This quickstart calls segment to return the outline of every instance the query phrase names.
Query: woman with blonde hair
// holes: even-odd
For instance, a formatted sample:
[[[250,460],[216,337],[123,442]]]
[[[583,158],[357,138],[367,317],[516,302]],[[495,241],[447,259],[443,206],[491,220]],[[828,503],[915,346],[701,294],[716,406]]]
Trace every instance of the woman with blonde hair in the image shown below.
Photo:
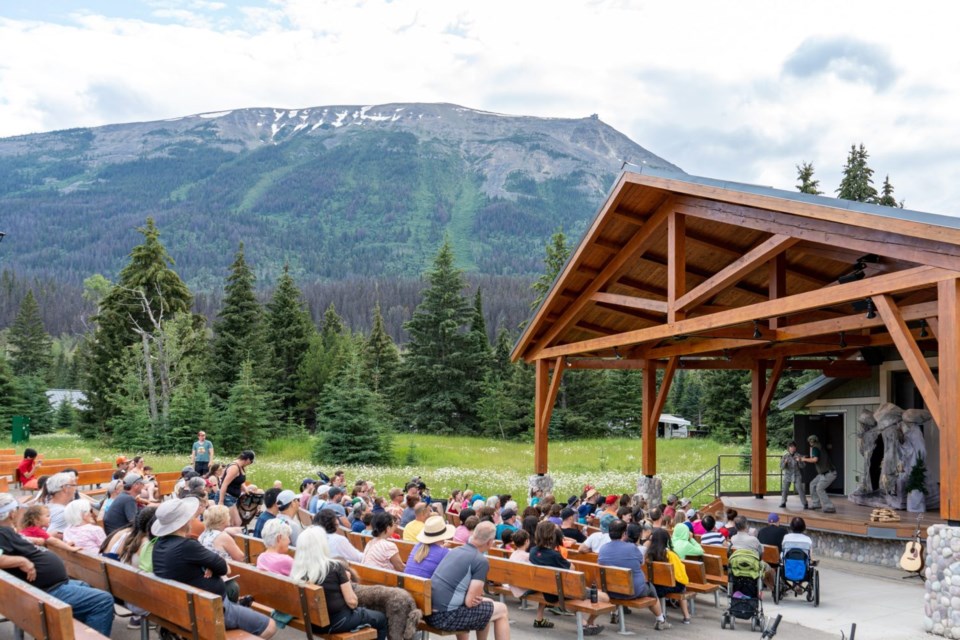
[[[358,598],[352,586],[348,569],[330,555],[326,532],[319,527],[309,527],[299,537],[296,554],[289,573],[290,577],[319,585],[323,588],[330,619],[329,626],[316,628],[320,634],[347,632],[368,626],[377,630],[377,640],[387,640],[387,620],[384,614],[358,606]]]
[[[404,573],[424,578],[430,579],[440,562],[450,551],[440,543],[453,538],[455,531],[453,525],[446,524],[442,516],[435,515],[428,518],[425,522],[422,530],[416,537],[418,541],[407,561]]]
[[[225,559],[243,562],[245,557],[243,552],[236,543],[233,537],[225,532],[230,520],[229,508],[219,505],[209,506],[204,515],[204,532],[200,534],[198,540],[202,545]]]

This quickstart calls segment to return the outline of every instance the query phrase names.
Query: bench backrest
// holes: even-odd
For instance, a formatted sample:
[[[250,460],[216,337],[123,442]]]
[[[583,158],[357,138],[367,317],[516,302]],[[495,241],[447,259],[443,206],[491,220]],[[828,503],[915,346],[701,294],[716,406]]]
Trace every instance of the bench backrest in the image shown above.
[[[667,587],[672,587],[676,586],[676,582],[673,564],[666,562],[648,561],[644,566],[644,572],[650,582],[656,585]]]
[[[506,584],[523,589],[529,589],[552,595],[559,595],[567,599],[583,599],[587,597],[586,581],[583,573],[579,571],[558,569],[549,567],[545,567],[488,556],[489,568],[487,579],[497,584]]]
[[[690,584],[697,584],[701,585],[706,584],[706,571],[704,563],[701,561],[687,560],[682,560]]]
[[[298,514],[299,520],[302,526],[305,527],[311,526],[313,523],[313,516],[310,512],[302,508],[298,508]]]
[[[703,557],[703,564],[707,575],[718,577],[724,577],[725,575],[724,566],[719,556],[706,554]]]
[[[568,559],[572,561],[574,560],[593,563],[598,563],[598,554],[593,552],[581,552],[572,547],[567,550]]]
[[[780,562],[780,552],[777,546],[763,544],[762,549],[763,553],[761,559],[769,565],[774,566],[778,565]]]
[[[108,484],[112,480],[114,471],[111,467],[106,469],[86,470],[80,470],[77,485],[83,487],[88,486]]]
[[[330,624],[323,588],[317,585],[304,583],[281,575],[264,571],[245,563],[228,561],[230,576],[236,576],[241,594],[253,596],[257,604],[294,616],[294,620],[289,625],[301,630],[309,629],[311,624],[322,627]]]
[[[632,571],[623,567],[605,566],[594,563],[579,561],[571,561],[575,570],[583,572],[586,583],[590,585],[597,585],[600,590],[610,593],[623,594],[633,594],[633,580]]]
[[[712,555],[720,558],[723,565],[726,565],[728,561],[728,550],[726,546],[716,545],[701,545],[705,555]]]
[[[408,592],[413,598],[418,609],[425,615],[430,615],[432,611],[431,589],[430,580],[380,568],[350,562],[351,569],[358,575],[361,584],[378,585],[401,588]]]
[[[70,578],[83,581],[95,588],[110,592],[110,585],[103,562],[104,558],[102,556],[84,553],[71,552],[58,547],[53,547],[49,549],[63,560]]]
[[[363,553],[363,551],[367,542],[372,539],[370,536],[365,536],[357,532],[350,531],[345,533],[348,539],[355,548]]]
[[[39,475],[50,475],[50,471],[47,470],[51,467],[61,467],[52,472],[61,471],[65,468],[78,465],[82,462],[80,458],[64,458],[66,459],[44,460],[44,464],[39,468]],[[0,475],[12,476],[22,460],[22,456],[13,460],[0,461]]]
[[[37,640],[71,640],[75,638],[72,610],[70,606],[4,571],[0,571],[0,613],[15,625]],[[105,638],[91,629],[85,629],[84,638],[99,639]]]

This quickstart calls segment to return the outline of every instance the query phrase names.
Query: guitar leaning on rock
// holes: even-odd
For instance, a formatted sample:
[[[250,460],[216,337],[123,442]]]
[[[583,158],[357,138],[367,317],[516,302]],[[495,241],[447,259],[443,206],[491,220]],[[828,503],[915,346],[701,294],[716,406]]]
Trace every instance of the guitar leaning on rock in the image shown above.
[[[923,567],[923,553],[920,536],[920,523],[922,516],[922,512],[917,519],[917,528],[915,534],[914,539],[907,543],[904,554],[901,556],[900,563],[901,568],[912,573],[919,573]]]

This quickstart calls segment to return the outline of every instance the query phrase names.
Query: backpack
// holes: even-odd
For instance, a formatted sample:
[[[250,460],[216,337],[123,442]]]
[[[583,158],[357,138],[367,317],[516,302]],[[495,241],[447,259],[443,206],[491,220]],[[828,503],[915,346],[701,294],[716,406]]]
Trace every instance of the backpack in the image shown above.
[[[141,550],[139,556],[138,568],[142,571],[152,573],[153,571],[153,562],[152,555],[155,543],[159,539],[155,537],[148,541]]]
[[[756,552],[748,549],[737,549],[730,554],[728,561],[730,572],[735,576],[757,579],[763,574],[763,566],[759,556]]]
[[[801,549],[789,549],[784,554],[783,561],[784,575],[787,580],[798,582],[806,579],[808,568],[808,558],[806,553]]]

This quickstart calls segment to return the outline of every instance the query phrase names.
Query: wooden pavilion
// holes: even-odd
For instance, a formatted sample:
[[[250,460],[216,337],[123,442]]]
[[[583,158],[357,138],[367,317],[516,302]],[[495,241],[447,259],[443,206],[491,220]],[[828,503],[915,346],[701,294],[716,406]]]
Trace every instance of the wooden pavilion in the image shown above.
[[[869,370],[869,348],[895,346],[939,428],[941,516],[953,525],[960,525],[960,477],[954,465],[960,451],[960,219],[643,168],[643,172],[622,173],[586,233],[521,336],[511,356],[536,366],[535,473],[548,472],[548,424],[565,368],[642,368],[642,475],[656,475],[656,417],[660,415],[677,369],[744,369],[752,372],[752,493],[761,498],[766,492],[766,415],[782,372],[787,369],[816,369],[833,376],[855,376]],[[939,356],[933,368],[924,352]],[[658,389],[657,369],[664,373]]]

